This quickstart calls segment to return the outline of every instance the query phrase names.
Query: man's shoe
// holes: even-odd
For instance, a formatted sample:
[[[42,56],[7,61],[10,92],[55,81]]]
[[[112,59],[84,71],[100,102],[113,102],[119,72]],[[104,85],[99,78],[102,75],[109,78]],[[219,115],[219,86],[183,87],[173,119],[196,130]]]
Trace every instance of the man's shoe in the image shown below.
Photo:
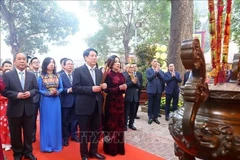
[[[78,137],[73,137],[75,138],[71,138],[71,141],[81,142],[80,141]]]
[[[158,113],[158,117],[161,117],[161,115],[162,114]]]
[[[36,137],[33,137],[32,140],[33,143],[36,142]]]
[[[87,157],[83,157],[82,160],[88,160],[88,158]]]
[[[128,127],[133,130],[137,130],[135,126],[131,125]]]
[[[14,160],[21,160],[22,159],[22,155],[21,157],[14,157]]]
[[[140,117],[139,116],[135,116],[135,119],[140,119]]]
[[[160,123],[156,117],[154,120],[155,123],[160,124]]]
[[[32,154],[24,156],[24,159],[33,160],[37,160],[37,158],[33,155]]]
[[[63,141],[63,146],[68,146],[69,144],[70,143],[66,140],[67,141]]]
[[[152,124],[153,120],[151,119],[149,119],[148,122],[148,124]]]
[[[106,157],[98,153],[94,153],[96,154],[90,154],[89,157],[92,158],[96,158],[100,160],[102,160],[106,159]]]
[[[169,117],[166,117],[165,120],[168,121],[169,121]]]

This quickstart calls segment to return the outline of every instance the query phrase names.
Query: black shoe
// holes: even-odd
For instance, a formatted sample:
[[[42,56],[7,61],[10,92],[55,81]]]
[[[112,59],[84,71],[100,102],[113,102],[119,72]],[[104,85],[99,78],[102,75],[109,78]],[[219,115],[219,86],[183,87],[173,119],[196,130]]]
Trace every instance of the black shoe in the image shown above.
[[[133,130],[137,130],[135,126],[131,125],[129,125],[129,128]]]
[[[36,137],[33,137],[32,140],[33,143],[36,142]]]
[[[33,155],[32,154],[24,156],[24,159],[33,160],[37,160],[37,158]]]
[[[135,119],[140,119],[140,117],[139,116],[135,116]]]
[[[159,112],[158,117],[161,117],[161,114]]]
[[[169,121],[169,117],[166,117],[165,120],[168,121]]]
[[[71,142],[72,141],[80,142],[79,138],[77,137],[73,138],[71,138]]]
[[[100,160],[102,160],[106,159],[106,157],[98,153],[94,153],[96,154],[90,154],[89,157],[92,158],[96,158]]]
[[[153,121],[158,124],[160,124],[160,123],[156,117]]]
[[[127,131],[127,126],[125,126],[124,129],[124,131]]]
[[[83,157],[82,160],[88,160],[88,158],[87,157]]]
[[[149,119],[148,122],[148,124],[152,124],[153,120],[151,119]]]
[[[22,156],[18,157],[14,157],[14,160],[21,160],[22,158]]]
[[[67,141],[63,141],[63,146],[68,146],[69,144],[70,143],[66,140]]]

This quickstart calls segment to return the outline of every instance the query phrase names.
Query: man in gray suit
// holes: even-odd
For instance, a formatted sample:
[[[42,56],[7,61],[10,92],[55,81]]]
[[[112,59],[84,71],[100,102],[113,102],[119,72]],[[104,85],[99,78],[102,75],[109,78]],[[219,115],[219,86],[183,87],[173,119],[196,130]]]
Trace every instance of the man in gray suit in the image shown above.
[[[7,97],[8,99],[7,115],[8,119],[10,132],[11,136],[11,143],[13,150],[14,160],[21,160],[23,155],[25,159],[36,160],[38,159],[32,154],[33,147],[32,149],[32,141],[33,119],[34,112],[33,97],[38,93],[38,87],[36,79],[34,74],[30,72],[26,71],[27,62],[27,58],[25,54],[21,53],[14,54],[14,64],[16,68],[13,70],[8,72],[3,75],[3,80],[6,86],[3,92],[3,96]],[[22,144],[22,134],[21,130],[23,130],[24,141]]]
[[[73,75],[73,79],[72,88],[73,92],[77,94],[75,105],[75,110],[78,117],[80,129],[80,151],[82,160],[88,160],[88,157],[93,158],[101,159],[105,159],[105,157],[97,152],[98,142],[100,134],[99,132],[100,130],[102,110],[102,98],[103,98],[101,93],[102,89],[106,89],[107,87],[106,83],[100,84],[102,80],[102,72],[96,67],[97,59],[97,52],[94,48],[89,48],[82,53],[86,63],[82,66],[75,69]],[[90,148],[88,151],[88,136],[90,133]]]

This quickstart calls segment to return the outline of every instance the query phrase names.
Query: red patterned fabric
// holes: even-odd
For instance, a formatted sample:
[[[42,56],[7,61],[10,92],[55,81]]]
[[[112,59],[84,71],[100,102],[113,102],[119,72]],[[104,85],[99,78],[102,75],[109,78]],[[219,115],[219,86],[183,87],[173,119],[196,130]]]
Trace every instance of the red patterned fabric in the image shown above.
[[[7,98],[2,96],[1,94],[0,97],[0,135],[2,144],[10,144],[10,134],[8,122],[6,114],[8,100]]]
[[[4,160],[4,158],[2,148],[1,137],[0,139],[0,160]],[[2,92],[5,86],[1,78],[0,80],[0,92]]]
[[[119,90],[119,86],[125,83],[125,79],[122,73],[118,73],[113,71],[110,71],[107,76],[105,81],[108,85],[106,90],[107,94],[105,110],[104,125],[104,135],[105,133],[104,142],[104,152],[113,156],[119,154],[125,154],[124,141],[124,100],[123,95],[124,91]]]

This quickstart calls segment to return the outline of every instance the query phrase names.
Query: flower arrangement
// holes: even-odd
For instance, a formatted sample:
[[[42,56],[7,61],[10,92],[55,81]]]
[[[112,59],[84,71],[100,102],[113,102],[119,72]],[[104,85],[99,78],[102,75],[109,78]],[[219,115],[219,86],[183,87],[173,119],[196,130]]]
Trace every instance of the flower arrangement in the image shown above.
[[[215,21],[215,17],[214,0],[208,0],[209,16],[209,20],[210,28],[209,26],[211,38],[211,53],[212,57],[211,62],[212,60],[212,66],[213,70],[212,70],[211,74],[214,78],[214,83],[215,85],[219,83],[224,83],[226,78],[226,74],[225,69],[227,68],[228,52],[229,48],[230,32],[231,18],[232,0],[226,0],[226,10],[225,15],[223,15],[224,8],[224,4],[223,0],[218,0],[217,3],[217,21]],[[222,26],[223,16],[226,16],[225,17],[225,24],[224,33],[222,33]],[[222,35],[224,34],[223,41],[222,39]],[[223,47],[222,44],[222,40],[223,42]]]

